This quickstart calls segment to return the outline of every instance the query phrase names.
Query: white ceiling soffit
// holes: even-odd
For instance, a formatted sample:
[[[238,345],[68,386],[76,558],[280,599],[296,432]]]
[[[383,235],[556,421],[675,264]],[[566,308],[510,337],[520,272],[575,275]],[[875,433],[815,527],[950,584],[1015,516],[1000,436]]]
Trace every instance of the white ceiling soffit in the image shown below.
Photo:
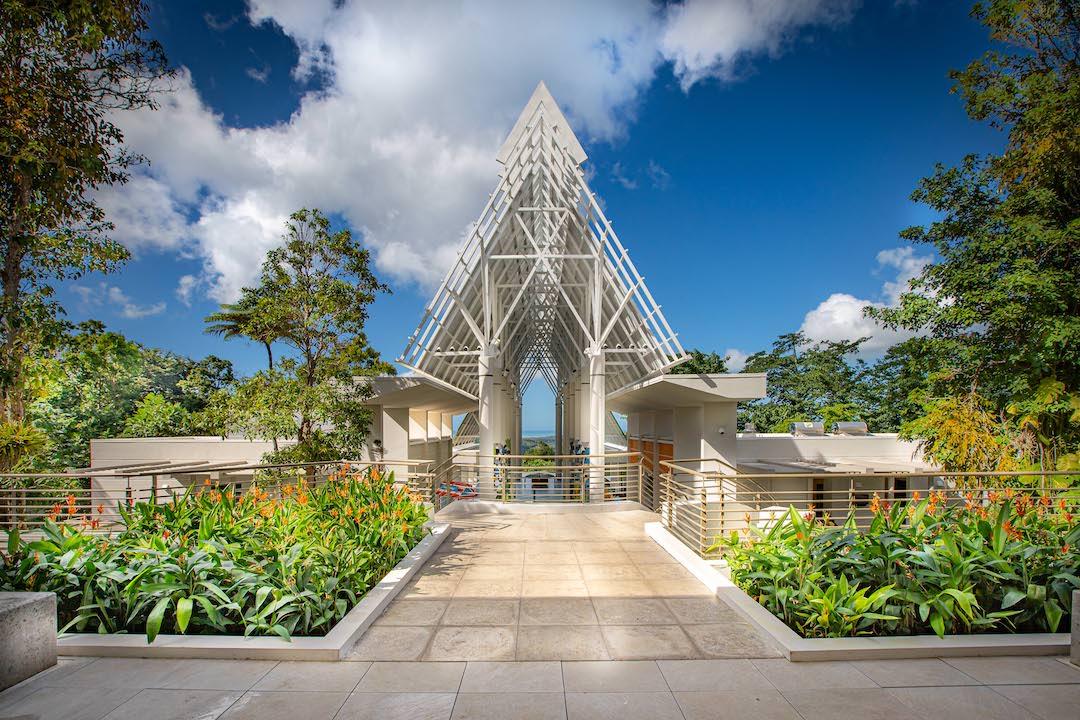
[[[559,396],[593,353],[604,353],[607,390],[612,391],[659,374],[686,358],[683,349],[586,183],[581,165],[587,156],[543,82],[536,89],[498,155],[502,167],[499,181],[398,361],[410,369],[475,396],[478,392],[478,356],[484,352],[498,359],[497,381],[519,397],[534,379],[542,378]]]

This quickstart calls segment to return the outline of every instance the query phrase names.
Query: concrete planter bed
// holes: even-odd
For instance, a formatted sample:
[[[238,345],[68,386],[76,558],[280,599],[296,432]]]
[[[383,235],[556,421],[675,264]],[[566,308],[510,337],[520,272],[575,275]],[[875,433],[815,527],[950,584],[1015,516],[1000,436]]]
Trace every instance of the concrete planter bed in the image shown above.
[[[735,585],[722,570],[722,564],[704,560],[657,522],[645,525],[647,534],[745,619],[770,635],[787,658],[792,661],[854,660],[1025,655],[1067,655],[1070,650],[1070,633],[1034,633],[1022,634],[988,633],[976,635],[918,636],[838,638],[804,638]]]
[[[112,634],[82,633],[66,635],[58,639],[57,650],[60,655],[107,657],[182,658],[321,661],[339,661],[352,645],[368,628],[445,540],[450,525],[432,522],[425,526],[431,531],[323,637],[294,637],[289,641],[276,637],[249,637],[226,635],[171,635],[159,634],[151,645],[142,634]]]

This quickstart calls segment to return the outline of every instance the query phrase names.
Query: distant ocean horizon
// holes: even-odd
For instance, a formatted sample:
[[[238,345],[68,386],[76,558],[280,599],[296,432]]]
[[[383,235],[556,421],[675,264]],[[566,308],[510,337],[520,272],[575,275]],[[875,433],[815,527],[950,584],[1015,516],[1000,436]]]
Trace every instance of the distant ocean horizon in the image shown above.
[[[525,429],[521,432],[523,437],[545,437],[554,436],[554,429]]]

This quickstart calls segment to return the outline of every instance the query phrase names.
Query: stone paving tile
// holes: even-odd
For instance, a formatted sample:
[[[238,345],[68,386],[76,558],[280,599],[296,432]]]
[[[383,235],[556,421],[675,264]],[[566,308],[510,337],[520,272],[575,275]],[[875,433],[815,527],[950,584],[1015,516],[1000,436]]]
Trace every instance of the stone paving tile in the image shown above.
[[[365,661],[402,661],[419,660],[423,655],[436,629],[431,626],[419,627],[371,626],[348,653],[347,659]]]
[[[679,564],[665,563],[667,564],[637,564],[635,565],[644,578],[650,580],[690,580],[695,577]]]
[[[177,664],[164,679],[151,687],[177,689],[227,690],[248,690],[276,666],[278,661],[184,659],[173,661]]]
[[[1045,720],[1056,720],[1080,715],[1080,685],[1009,685],[1005,686],[993,686],[993,690]]]
[[[222,715],[218,720],[296,720],[300,718],[307,720],[332,720],[348,697],[348,693],[313,691],[297,692],[251,691],[245,694]],[[156,717],[148,714],[147,718]]]
[[[522,597],[541,598],[588,598],[589,590],[585,581],[581,580],[538,580],[536,581],[525,581],[522,588]]]
[[[252,691],[319,691],[348,693],[354,690],[360,680],[370,667],[370,663],[360,662],[328,662],[282,661],[254,685]]]
[[[468,662],[460,687],[460,693],[485,693],[508,692],[518,693],[563,692],[562,665],[558,661],[539,661],[537,662]]]
[[[675,625],[622,626],[606,625],[600,627],[612,658],[618,660],[655,659],[680,659],[700,657],[701,653],[697,651],[682,627]]]
[[[611,660],[599,626],[522,626],[518,628],[516,660]]]
[[[634,693],[566,693],[567,720],[683,720],[683,715],[671,692],[636,692]]]
[[[454,693],[458,691],[466,666],[465,662],[377,662],[372,664],[356,688],[355,693],[390,693],[411,692],[434,693]]]
[[[834,720],[911,720],[912,714],[910,709],[894,701],[887,690],[879,688],[830,688],[820,689],[784,690],[783,695],[804,718],[817,718]],[[813,663],[798,663],[804,665]]]
[[[524,625],[596,625],[598,621],[592,602],[589,598],[563,597],[551,598],[523,598],[521,602],[519,624]]]
[[[749,660],[737,659],[724,659],[720,660],[659,660],[657,664],[671,691],[728,693],[764,690],[772,690],[773,686],[769,681]]]
[[[523,566],[515,564],[506,565],[494,564],[492,565],[473,565],[466,568],[463,574],[462,580],[466,581],[503,580],[517,580],[522,578],[523,572]]]
[[[647,581],[641,580],[614,580],[597,579],[585,581],[590,597],[610,597],[614,598],[627,597],[656,597],[653,589]]]
[[[1036,716],[989,687],[968,686],[964,687],[941,687],[893,688],[886,691],[899,700],[909,712],[914,712],[927,720],[1035,720]]]
[[[940,659],[909,659],[905,660],[885,660],[851,661],[852,665],[882,687],[956,686],[961,685],[977,685],[979,682]]]
[[[434,661],[509,660],[515,659],[516,632],[513,627],[476,626],[464,627],[444,626],[437,629],[430,646],[423,659]]]
[[[715,598],[715,592],[695,578],[683,580],[674,580],[670,579],[660,580],[651,580],[645,581],[652,590],[652,595],[658,597],[671,598],[698,597]]]
[[[780,658],[783,654],[770,638],[750,624],[729,622],[719,624],[681,625],[683,630],[703,656],[714,658]]]
[[[446,579],[435,576],[428,576],[421,574],[418,578],[402,589],[398,597],[402,599],[447,599],[453,596],[460,582],[456,579]]]
[[[599,580],[603,579],[612,580],[635,580],[644,578],[637,566],[630,564],[619,565],[599,564],[581,564],[581,573],[585,580]]]
[[[513,599],[520,597],[522,590],[522,581],[518,579],[505,579],[501,580],[494,580],[472,581],[464,580],[459,583],[453,595],[454,599],[465,598],[490,598]]]
[[[524,581],[577,580],[583,580],[580,566],[576,563],[568,564],[531,564],[527,557],[524,569]]]
[[[667,605],[680,624],[709,624],[735,622],[745,623],[744,619],[733,609],[725,603],[713,597],[681,597],[664,599]]]
[[[458,695],[451,716],[453,720],[506,720],[511,718],[515,720],[565,720],[566,716],[565,700],[563,693],[525,693],[502,692],[493,694],[469,694],[463,693]]]
[[[442,625],[466,626],[497,625],[508,626],[517,624],[519,600],[515,599],[510,600],[502,599],[454,599],[449,604],[441,620]]]
[[[209,718],[216,718],[223,713],[241,697],[242,693],[211,690],[177,689],[143,689],[132,698],[104,716],[103,720],[144,720],[149,717],[158,720],[205,720]]]
[[[97,720],[137,694],[141,690],[133,687],[73,687],[42,687],[25,697],[20,698],[9,704],[0,706],[4,718],[15,720]]]
[[[456,698],[455,693],[414,693],[406,692],[384,693],[360,693],[350,695],[333,720],[449,720]]]
[[[946,658],[945,662],[982,683],[990,685],[1003,684],[1039,684],[1080,683],[1080,668],[1050,657],[969,657],[965,658]]]
[[[669,688],[656,662],[652,661],[623,661],[619,662],[566,662],[562,664],[564,685],[566,692],[632,692],[667,691]]]
[[[401,626],[421,626],[438,624],[450,602],[446,600],[404,600],[392,601],[385,610],[373,624],[378,625]]]
[[[619,598],[597,597],[592,599],[599,623],[605,625],[650,625],[679,624],[662,599],[653,598]]]
[[[770,687],[753,691],[729,692],[674,692],[675,698],[686,720],[803,720],[803,718],[780,692]],[[814,719],[827,717],[823,715],[809,715]]]
[[[541,551],[525,555],[525,565],[577,565],[578,561],[577,556],[571,551]]]
[[[831,688],[876,688],[877,686],[871,679],[856,669],[851,663],[840,661],[807,662],[791,663],[784,659],[752,660],[755,667],[780,691]]]
[[[160,687],[180,665],[179,660],[152,660],[132,658],[100,658],[51,682],[50,685],[65,687],[92,687],[99,688],[120,687],[141,689],[151,687]]]

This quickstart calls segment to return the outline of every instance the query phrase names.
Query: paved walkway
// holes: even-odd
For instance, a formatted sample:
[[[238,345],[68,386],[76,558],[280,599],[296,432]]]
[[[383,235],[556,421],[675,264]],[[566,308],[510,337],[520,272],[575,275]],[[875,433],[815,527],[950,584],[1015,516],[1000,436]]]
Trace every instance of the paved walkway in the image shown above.
[[[397,599],[353,651],[350,663],[63,658],[58,666],[0,694],[0,720],[465,720],[533,718],[539,720],[725,720],[729,718],[811,720],[1014,720],[1080,718],[1080,670],[1059,658],[968,658],[888,661],[789,663],[727,607],[713,600],[642,533],[642,524],[655,517],[644,512],[483,516],[454,520],[454,532],[402,598]]]
[[[643,523],[656,521],[656,515],[641,511],[483,515],[453,519],[451,536],[355,647],[350,659],[382,661],[628,660],[641,659],[766,658],[782,656],[771,640],[716,597],[643,532]]]

